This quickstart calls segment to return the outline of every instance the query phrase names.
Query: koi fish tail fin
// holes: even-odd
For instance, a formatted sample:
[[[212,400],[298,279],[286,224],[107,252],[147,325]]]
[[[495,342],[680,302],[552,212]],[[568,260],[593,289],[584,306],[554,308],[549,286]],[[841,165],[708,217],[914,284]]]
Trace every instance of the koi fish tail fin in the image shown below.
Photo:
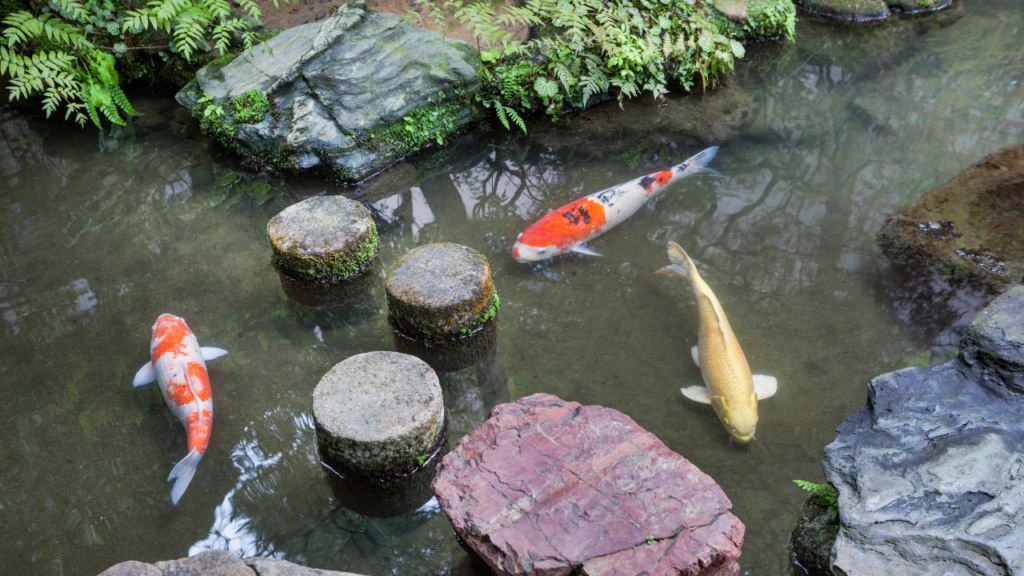
[[[192,449],[174,468],[168,477],[168,481],[176,479],[171,492],[172,503],[176,505],[192,479],[202,455],[197,449]]]
[[[722,176],[719,172],[706,167],[715,157],[719,149],[719,146],[713,146],[702,151],[688,159],[683,163],[685,175],[712,174]]]
[[[654,274],[662,274],[671,275],[681,279],[688,280],[692,280],[691,270],[694,270],[694,265],[683,249],[673,241],[669,241],[668,255],[672,265],[661,268]]]

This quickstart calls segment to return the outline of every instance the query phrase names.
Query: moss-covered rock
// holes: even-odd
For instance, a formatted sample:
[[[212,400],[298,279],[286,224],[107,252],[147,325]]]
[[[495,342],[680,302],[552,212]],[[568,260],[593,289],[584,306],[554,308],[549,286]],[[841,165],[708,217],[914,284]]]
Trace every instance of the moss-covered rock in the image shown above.
[[[345,279],[363,270],[377,254],[379,245],[376,227],[368,210],[360,203],[340,196],[310,198],[287,208],[272,218],[267,227],[275,267],[294,279],[312,282],[321,282]]]
[[[438,33],[416,28],[399,16],[373,12],[360,0],[343,5],[327,20],[286,30],[251,52],[244,52],[227,64],[218,62],[199,71],[194,82],[177,94],[178,101],[200,118],[204,132],[241,155],[250,165],[279,170],[323,169],[343,181],[357,182],[411,153],[444,142],[476,117],[470,96],[479,86],[478,72],[480,64],[478,52],[463,41],[447,40]]]
[[[801,567],[808,576],[832,576],[830,565],[831,548],[835,542],[839,528],[839,520],[836,508],[832,506],[820,495],[812,494],[805,501],[790,539],[790,543],[793,560]]]
[[[824,16],[845,20],[859,21],[883,19],[889,17],[893,10],[905,13],[915,13],[941,9],[950,6],[956,0],[795,0],[797,6],[806,11]]]
[[[887,219],[878,235],[878,241],[889,258],[904,265],[925,266],[938,266],[953,276],[979,282],[999,292],[1017,282],[1024,282],[1024,144],[996,152],[959,174],[944,185],[928,193],[916,202]]]
[[[419,247],[401,256],[387,273],[386,286],[390,321],[395,328],[410,338],[436,340],[455,339],[471,335],[495,316],[499,307],[499,299],[491,280],[490,268],[486,258],[471,248],[451,243],[438,243]]]

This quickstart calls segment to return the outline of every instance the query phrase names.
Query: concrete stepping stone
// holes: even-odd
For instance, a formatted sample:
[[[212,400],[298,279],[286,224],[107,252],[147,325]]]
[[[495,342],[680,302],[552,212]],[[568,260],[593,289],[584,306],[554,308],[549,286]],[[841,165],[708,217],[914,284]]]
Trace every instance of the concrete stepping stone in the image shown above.
[[[415,248],[397,259],[386,275],[386,289],[390,321],[395,328],[411,338],[440,340],[458,338],[471,335],[496,315],[499,305],[499,298],[491,280],[491,271],[486,258],[471,248],[453,243],[435,243]]]
[[[381,351],[355,355],[335,365],[320,381],[313,393],[313,412],[317,441],[321,459],[331,468],[344,475],[349,473],[377,475],[408,471],[419,466],[422,459],[432,455],[444,439],[445,421],[443,396],[438,377],[428,364],[415,357],[395,352]]]
[[[345,279],[363,270],[378,253],[379,242],[375,225],[368,209],[359,202],[340,196],[321,196],[307,199],[285,209],[270,220],[268,230],[274,265],[296,281],[321,282]]]

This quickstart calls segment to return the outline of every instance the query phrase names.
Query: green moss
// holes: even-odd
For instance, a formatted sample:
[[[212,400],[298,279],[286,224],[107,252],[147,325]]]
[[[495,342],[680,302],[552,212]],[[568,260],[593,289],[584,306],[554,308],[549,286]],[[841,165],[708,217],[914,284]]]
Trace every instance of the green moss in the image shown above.
[[[357,139],[362,141],[363,148],[381,158],[380,167],[390,164],[412,153],[435,144],[442,145],[445,139],[456,133],[464,124],[463,120],[470,105],[467,97],[457,94],[453,97],[439,91],[437,101],[416,109],[400,120],[389,125],[358,136]]]
[[[377,255],[379,248],[378,236],[375,225],[371,223],[369,233],[363,240],[357,242],[347,250],[315,257],[300,254],[294,251],[282,251],[277,249],[271,240],[270,244],[273,255],[273,264],[297,280],[313,282],[325,282],[343,280],[360,272]],[[270,234],[268,222],[268,239]]]
[[[270,111],[271,107],[264,92],[259,89],[246,92],[239,96],[231,99],[229,103],[231,110],[229,111],[233,116],[234,121],[246,124],[252,124],[262,121]]]

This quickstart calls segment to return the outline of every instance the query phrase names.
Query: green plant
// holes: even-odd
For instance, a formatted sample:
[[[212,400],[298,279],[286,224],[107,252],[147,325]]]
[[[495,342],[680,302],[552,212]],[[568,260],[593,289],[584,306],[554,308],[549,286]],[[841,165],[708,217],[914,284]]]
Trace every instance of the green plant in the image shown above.
[[[653,535],[648,535],[646,539],[647,544],[653,544],[655,541],[655,537],[654,539]]]
[[[656,98],[667,92],[670,80],[691,91],[698,77],[703,87],[713,85],[717,76],[733,68],[734,59],[744,55],[743,45],[721,34],[702,12],[694,9],[695,0],[528,0],[525,7],[507,7],[499,17],[490,3],[481,1],[465,5],[456,0],[447,0],[439,7],[430,0],[415,0],[428,7],[428,14],[443,32],[448,26],[444,10],[454,9],[452,18],[468,26],[481,51],[483,65],[480,76],[484,88],[475,97],[485,109],[493,109],[498,119],[508,130],[513,122],[526,132],[522,114],[542,110],[553,116],[567,110],[585,107],[593,96],[614,91],[621,105],[624,99],[635,97],[646,91]],[[514,40],[515,35],[501,26],[519,30],[527,26],[544,27],[547,33],[539,39],[522,42]]]
[[[793,480],[799,487],[811,493],[818,499],[819,503],[827,507],[826,520],[830,522],[838,517],[838,493],[835,488],[829,485],[818,484],[802,480]]]
[[[263,91],[259,90],[252,90],[230,100],[230,104],[232,109],[234,121],[247,124],[255,123],[263,120],[266,115],[270,112],[271,107]]]
[[[20,10],[9,13],[3,20],[3,37],[0,43],[0,74],[10,75],[10,99],[40,96],[47,117],[62,106],[66,109],[65,118],[72,118],[82,126],[89,120],[101,128],[101,115],[114,124],[125,125],[121,112],[133,116],[135,112],[120,87],[122,80],[114,66],[134,50],[158,50],[165,61],[180,58],[192,62],[201,53],[217,50],[229,53],[232,34],[239,34],[244,49],[249,49],[263,37],[251,30],[247,21],[233,12],[227,0],[150,0],[145,6],[132,8],[131,3],[114,0],[50,0],[36,4],[36,11]],[[262,14],[256,0],[237,0],[236,4],[250,19],[256,19]],[[135,69],[129,78],[144,77],[145,73]],[[159,39],[158,45],[147,45],[154,39]],[[279,0],[272,0],[276,8]]]

